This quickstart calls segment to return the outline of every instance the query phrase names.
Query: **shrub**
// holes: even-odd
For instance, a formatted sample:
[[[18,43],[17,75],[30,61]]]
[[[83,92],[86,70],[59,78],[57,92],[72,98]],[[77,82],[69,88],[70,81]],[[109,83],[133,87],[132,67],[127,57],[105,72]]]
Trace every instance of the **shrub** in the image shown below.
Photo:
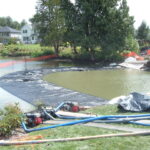
[[[8,41],[7,45],[8,43],[8,45],[15,44],[16,44],[20,41],[16,38],[9,38]]]
[[[69,48],[65,48],[61,50],[60,49],[60,54],[58,55],[62,58],[73,58],[73,54],[71,48],[72,47],[67,47]]]
[[[31,52],[31,56],[33,57],[37,57],[41,56],[54,54],[54,52],[52,48],[50,47],[42,47],[41,50],[38,50]]]
[[[139,53],[139,46],[138,41],[131,36],[130,36],[125,40],[126,46],[123,48],[130,51],[135,51],[133,52]]]
[[[5,107],[3,111],[2,109],[0,112],[0,136],[4,136],[3,137],[11,135],[13,130],[17,128],[18,127],[20,127],[21,121],[21,116],[20,118],[21,112],[21,111],[18,106],[18,104],[14,104],[16,105],[10,105]]]
[[[119,51],[103,51],[95,55],[96,56],[96,60],[100,60],[106,62],[119,62],[123,61],[123,57],[121,55]]]
[[[89,61],[91,58],[90,53],[84,49],[81,49],[79,53],[73,57],[75,58],[74,59],[85,61]]]

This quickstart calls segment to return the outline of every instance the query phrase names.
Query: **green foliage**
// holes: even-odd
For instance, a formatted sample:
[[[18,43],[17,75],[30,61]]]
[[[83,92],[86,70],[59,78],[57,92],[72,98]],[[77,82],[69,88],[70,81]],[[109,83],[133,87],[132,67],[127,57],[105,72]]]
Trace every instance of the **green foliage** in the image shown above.
[[[74,53],[71,48],[70,46],[69,48],[65,48],[62,50],[60,52],[59,56],[63,58],[69,58],[75,60],[85,61],[89,61],[90,59],[90,53],[84,49],[82,49],[79,47],[77,47],[77,54],[74,54]]]
[[[0,136],[8,136],[12,134],[12,131],[18,127],[20,127],[21,121],[21,116],[20,118],[21,111],[18,106],[18,104],[14,104],[16,105],[10,105],[5,107],[3,111],[2,109],[0,112]]]
[[[126,39],[130,36],[129,35],[133,37],[134,33],[133,22],[134,24],[133,17],[129,16],[129,9],[126,0],[111,0],[113,1],[107,0],[103,1],[99,0],[94,0],[89,1],[85,0],[76,0],[73,5],[69,0],[56,0],[58,1],[50,0],[39,0],[38,2],[36,15],[30,20],[36,24],[37,29],[39,32],[42,44],[54,46],[55,52],[57,55],[59,52],[59,46],[62,45],[62,42],[69,42],[73,49],[74,53],[74,57],[79,57],[84,59],[82,60],[89,59],[93,60],[98,56],[94,54],[97,53],[96,47],[101,47],[102,51],[119,51],[123,50],[125,46],[131,48],[135,47],[135,43],[132,39],[127,42],[126,43]],[[76,47],[82,47],[83,52],[77,55]],[[110,59],[113,57],[118,57],[115,52],[109,52]],[[68,57],[71,54],[64,54]]]
[[[50,47],[43,47],[37,44],[38,45],[28,45],[16,44],[12,44],[10,45],[6,45],[1,49],[0,54],[3,56],[30,56],[35,57],[47,55],[52,54],[54,54],[54,52],[52,48]]]
[[[127,1],[126,0],[122,0],[121,2],[120,0],[120,5],[118,5],[118,9],[112,9],[114,10],[110,9],[112,8],[108,9],[108,14],[109,14],[106,20],[106,23],[108,24],[104,24],[105,28],[104,33],[105,33],[103,37],[101,38],[103,39],[101,45],[102,48],[105,52],[106,50],[113,51],[119,51],[123,50],[126,43],[125,44],[126,37],[127,39],[129,35],[132,36],[133,36],[134,31],[133,24],[133,17],[129,16],[129,9],[127,5]],[[116,8],[116,6],[114,7]],[[109,21],[109,25],[108,23]],[[103,31],[102,32],[103,34]]]
[[[56,54],[59,54],[59,47],[62,43],[63,37],[65,30],[65,26],[63,12],[60,8],[61,2],[60,0],[48,0],[42,1],[44,0],[38,0],[38,4],[36,10],[37,8],[37,12],[35,15],[31,20],[34,23],[39,25],[35,26],[37,27],[39,34],[40,39],[41,37],[41,43],[45,45],[48,45],[53,46]]]
[[[126,44],[125,41],[128,36],[131,35],[133,36],[133,30],[134,32],[133,23],[133,17],[129,17],[129,8],[128,8],[126,0],[122,0],[118,4],[119,0],[112,0],[114,1],[106,0],[105,1],[97,0],[86,1],[76,0],[75,5],[71,4],[68,0],[62,0],[63,6],[65,10],[65,17],[66,21],[67,29],[66,35],[69,42],[73,45],[77,45],[82,47],[84,56],[88,57],[89,56],[86,56],[90,54],[91,60],[94,55],[94,53],[98,53],[96,51],[96,47],[101,47],[103,51],[110,51],[108,54],[110,55],[106,57],[106,61],[109,56],[111,60],[111,58],[117,56],[111,56],[112,54],[115,55],[117,54],[115,53],[110,52],[113,50],[115,51],[122,50]],[[85,48],[87,52],[84,52]],[[100,55],[102,54],[97,54]]]
[[[130,35],[127,39],[126,37],[126,39],[125,43],[126,41],[125,48],[123,49],[131,51],[136,51],[134,52],[139,53],[139,46],[138,41],[131,36]]]
[[[63,58],[67,58],[72,59],[74,56],[73,52],[72,52],[70,47],[66,48],[63,48],[60,52],[59,57]]]
[[[49,47],[43,47],[40,49],[32,52],[31,55],[32,57],[36,57],[48,55],[54,54],[54,52],[53,48]]]
[[[150,32],[150,30],[146,23],[146,22],[143,21],[137,30],[137,39],[144,40],[148,40]]]
[[[99,60],[106,61],[119,60],[122,58],[117,54],[120,54],[116,51],[121,51],[125,49],[137,51],[138,47],[137,42],[134,40],[133,35],[134,30],[133,27],[133,17],[129,16],[129,10],[126,0],[104,0],[106,1],[98,0],[76,0],[73,5],[69,0],[38,0],[37,6],[36,8],[37,12],[31,20],[39,34],[40,39],[42,45],[48,45],[54,47],[55,54],[60,54],[61,57],[67,58],[71,58],[87,60]],[[4,47],[1,51],[1,55],[16,56],[26,56],[26,55],[35,57],[50,54],[54,53],[53,52],[52,48],[43,48],[45,49],[37,48],[36,50],[32,50],[32,46],[26,47],[28,46],[14,45],[17,41],[12,40],[8,43],[12,45]],[[0,18],[0,26],[8,25],[14,28],[19,28],[27,22],[24,19],[19,26],[15,21],[15,24],[9,16],[5,18]],[[62,51],[60,53],[60,48],[63,44],[69,42],[72,48],[72,52]],[[76,47],[81,47],[81,51],[78,53]],[[101,51],[97,51],[97,47],[100,47]]]
[[[95,61],[106,62],[119,62],[123,60],[124,58],[121,56],[119,51],[101,51],[101,49],[100,48],[96,48],[94,55]],[[58,55],[62,58],[67,58],[75,60],[84,61],[90,61],[91,59],[91,57],[90,52],[89,52],[82,48],[78,47],[77,48],[77,54],[74,54],[71,49],[70,47],[68,48],[64,48],[64,49],[60,51],[60,55]]]
[[[104,138],[98,139],[100,138],[89,140],[83,141],[63,142],[50,143],[40,144],[34,146],[34,149],[41,150],[56,150],[60,149],[65,150],[149,150],[150,144],[149,140],[149,136],[137,136],[133,137],[120,137]],[[79,125],[74,125],[72,126],[63,127],[55,128],[50,130],[46,130],[29,133],[29,136],[36,136],[40,134],[41,135],[46,139],[55,139],[77,137],[97,135],[121,133],[119,131],[94,127],[90,127]],[[115,105],[104,105],[102,106],[96,107],[86,110],[87,113],[90,113],[100,115],[126,115],[130,113],[123,113],[119,112],[117,106]],[[1,150],[9,150],[11,149],[16,150],[20,149],[31,150],[33,147],[33,145],[27,145],[19,147],[13,146],[9,146],[7,147],[1,146]],[[149,129],[149,127],[144,127],[135,125],[121,124],[121,126],[125,126],[127,129],[130,125],[132,127]],[[134,114],[138,114],[136,113],[131,113]],[[113,124],[114,126],[117,124]],[[119,126],[119,124],[116,125]]]
[[[0,52],[4,47],[4,46],[1,42],[0,45]]]
[[[0,17],[0,26],[8,26],[15,29],[19,29],[17,30],[21,29],[21,28],[24,24],[25,23],[27,22],[24,20],[20,23],[16,21],[14,21],[11,17],[7,16],[9,17]]]
[[[119,51],[115,51],[111,50],[113,51],[103,51],[100,53],[96,55],[97,60],[100,60],[106,62],[121,62],[124,58],[121,56]]]
[[[84,49],[81,49],[81,50],[78,54],[74,56],[74,59],[85,61],[89,61],[91,58],[90,53]]]
[[[16,38],[9,38],[8,41],[7,45],[16,44],[20,41]]]
[[[64,41],[67,42],[65,41],[69,42],[72,47],[76,46],[77,47],[79,45],[81,37],[80,37],[81,35],[80,28],[78,28],[78,26],[79,20],[77,11],[75,6],[71,1],[67,0],[62,0],[61,6],[63,10],[64,14],[65,23],[66,27],[66,32],[64,34]],[[74,53],[76,53],[75,51]]]
[[[18,40],[19,42],[19,38],[17,41],[17,38],[10,38],[12,37],[7,38],[0,36],[0,43],[1,43],[5,45],[12,44],[16,44]]]

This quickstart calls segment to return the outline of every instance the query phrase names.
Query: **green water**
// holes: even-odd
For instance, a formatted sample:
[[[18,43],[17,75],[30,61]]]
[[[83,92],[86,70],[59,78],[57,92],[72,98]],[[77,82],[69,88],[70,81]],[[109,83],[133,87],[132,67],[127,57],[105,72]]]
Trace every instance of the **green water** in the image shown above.
[[[104,70],[100,71],[85,71],[81,72],[77,71],[69,72],[60,72],[47,75],[43,78],[46,80],[57,85],[67,88],[77,91],[85,93],[103,98],[109,99],[122,95],[127,95],[131,92],[143,92],[145,93],[150,92],[150,72],[147,72],[135,70]]]

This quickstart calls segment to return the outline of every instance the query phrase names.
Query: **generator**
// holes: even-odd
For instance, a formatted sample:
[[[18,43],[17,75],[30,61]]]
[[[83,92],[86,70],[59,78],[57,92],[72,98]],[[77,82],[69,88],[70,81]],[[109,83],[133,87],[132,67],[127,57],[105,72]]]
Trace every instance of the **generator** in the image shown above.
[[[65,102],[64,104],[60,109],[60,110],[74,112],[79,112],[80,110],[79,104],[76,102]]]
[[[27,119],[26,118],[26,123],[28,127],[33,127],[43,123],[44,118],[43,117],[41,113],[39,112],[35,113],[27,113],[25,114]]]

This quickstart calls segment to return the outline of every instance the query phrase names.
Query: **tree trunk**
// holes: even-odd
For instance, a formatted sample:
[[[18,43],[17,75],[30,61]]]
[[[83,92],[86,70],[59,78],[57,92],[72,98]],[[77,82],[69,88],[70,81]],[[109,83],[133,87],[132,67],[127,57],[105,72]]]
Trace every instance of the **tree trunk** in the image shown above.
[[[54,50],[56,55],[58,56],[59,54],[59,46],[56,42],[56,44],[54,44]]]
[[[95,51],[91,48],[89,48],[90,55],[91,57],[91,61],[95,61],[94,52]]]
[[[78,54],[77,50],[75,45],[73,45],[72,50],[74,54]]]

